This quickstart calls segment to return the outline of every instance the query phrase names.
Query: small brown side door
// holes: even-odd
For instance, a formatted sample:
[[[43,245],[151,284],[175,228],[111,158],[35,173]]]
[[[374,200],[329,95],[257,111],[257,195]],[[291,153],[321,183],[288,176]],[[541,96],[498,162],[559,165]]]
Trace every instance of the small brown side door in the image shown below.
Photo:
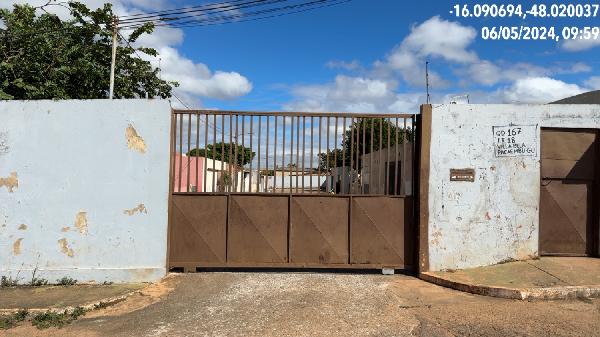
[[[598,130],[564,129],[542,129],[541,140],[541,184],[540,207],[540,254],[545,255],[595,255],[596,249],[594,244],[597,240],[598,216],[597,198],[598,134]]]

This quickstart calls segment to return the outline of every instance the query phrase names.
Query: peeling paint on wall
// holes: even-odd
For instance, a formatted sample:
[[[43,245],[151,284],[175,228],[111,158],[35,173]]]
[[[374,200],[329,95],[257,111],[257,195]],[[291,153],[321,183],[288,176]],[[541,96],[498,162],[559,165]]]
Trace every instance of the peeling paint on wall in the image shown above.
[[[61,252],[70,257],[73,257],[74,255],[74,251],[70,248],[66,239],[64,238],[63,238],[59,240],[58,241]]]
[[[18,188],[19,184],[17,173],[18,172],[11,172],[9,177],[4,178],[0,178],[0,189],[1,187],[5,187],[7,188],[9,193],[13,193],[15,188]]]
[[[70,231],[70,227],[64,227],[61,229],[62,232],[66,232]]]
[[[126,134],[127,144],[128,148],[131,149],[135,150],[141,153],[145,153],[146,151],[146,145],[142,137],[139,136],[135,128],[130,124],[129,125],[126,130]]]
[[[27,230],[27,225],[25,224],[21,224],[18,228],[18,230]]]
[[[144,204],[140,204],[137,206],[129,210],[124,210],[123,213],[128,215],[131,216],[138,212],[141,214],[142,213],[147,214],[147,210]]]
[[[8,136],[7,132],[0,132],[0,155],[7,154],[9,151],[8,140]]]
[[[23,239],[24,238],[18,238],[13,244],[13,254],[16,256],[21,254],[21,243]]]
[[[77,214],[75,221],[75,226],[79,231],[82,235],[87,233],[88,224],[87,219],[87,212],[86,212],[82,210]]]

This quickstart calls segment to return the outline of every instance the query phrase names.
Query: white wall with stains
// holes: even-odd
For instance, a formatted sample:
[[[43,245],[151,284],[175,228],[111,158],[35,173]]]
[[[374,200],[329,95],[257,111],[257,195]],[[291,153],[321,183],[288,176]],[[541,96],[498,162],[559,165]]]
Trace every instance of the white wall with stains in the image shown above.
[[[521,260],[537,256],[538,250],[540,175],[540,127],[588,128],[600,128],[600,105],[451,105],[433,105],[432,119],[429,189],[429,269],[433,271],[468,268],[495,264],[510,260]],[[535,154],[498,157],[495,152],[493,126],[527,126],[534,131],[527,138],[534,144]],[[450,169],[475,168],[475,182],[450,181]]]
[[[53,281],[64,276],[75,278],[81,282],[92,281],[133,282],[157,280],[166,274],[170,125],[170,106],[167,101],[129,100],[95,100],[91,101],[60,101],[0,102],[0,275],[20,278],[22,283],[30,280],[33,270],[37,269],[37,276]]]

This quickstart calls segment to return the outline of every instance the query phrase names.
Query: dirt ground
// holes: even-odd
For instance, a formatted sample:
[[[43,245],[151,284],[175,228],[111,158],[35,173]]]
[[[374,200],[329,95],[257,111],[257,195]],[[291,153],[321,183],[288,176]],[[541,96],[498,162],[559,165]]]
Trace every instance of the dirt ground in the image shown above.
[[[147,289],[142,293],[112,307],[91,313],[62,329],[37,330],[26,323],[14,329],[2,331],[6,336],[294,336],[550,336],[600,336],[600,299],[544,302],[527,302],[477,296],[439,287],[405,275],[386,276],[375,274],[261,272],[245,273],[232,273],[220,272],[177,275]]]

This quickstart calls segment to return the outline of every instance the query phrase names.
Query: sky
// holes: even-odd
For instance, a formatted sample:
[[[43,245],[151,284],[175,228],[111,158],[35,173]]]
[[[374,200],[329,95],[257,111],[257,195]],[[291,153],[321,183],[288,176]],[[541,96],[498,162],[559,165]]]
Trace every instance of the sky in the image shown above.
[[[483,40],[480,35],[482,27],[506,25],[555,26],[559,34],[564,26],[596,26],[599,19],[475,18],[458,18],[450,13],[454,3],[439,1],[353,0],[340,5],[303,13],[263,20],[215,26],[174,29],[159,28],[153,35],[141,38],[138,44],[155,48],[160,52],[161,78],[177,81],[182,85],[174,91],[185,105],[196,108],[262,111],[322,111],[380,113],[415,113],[426,100],[425,77],[425,60],[430,62],[431,101],[438,104],[461,99],[467,94],[471,103],[545,103],[600,88],[600,40],[550,41],[497,41]],[[198,5],[208,1],[119,0],[111,2],[119,15]],[[2,0],[0,7],[9,7],[16,3],[39,5],[47,0]],[[88,0],[83,2],[94,8],[106,1]],[[150,59],[158,67],[159,60]],[[530,1],[521,1],[526,7]]]

